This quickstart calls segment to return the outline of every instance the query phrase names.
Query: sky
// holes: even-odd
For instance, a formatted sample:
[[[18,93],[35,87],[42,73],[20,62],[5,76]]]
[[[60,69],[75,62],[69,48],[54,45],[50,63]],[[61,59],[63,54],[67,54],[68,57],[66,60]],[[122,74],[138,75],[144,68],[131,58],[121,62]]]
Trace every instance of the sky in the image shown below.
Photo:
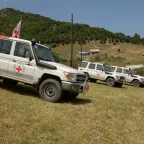
[[[99,27],[104,28],[113,32],[121,32],[127,35],[133,36],[135,32],[136,33],[140,34],[141,37],[144,37],[144,0],[70,0],[18,0],[0,0],[0,9],[7,8],[5,7],[14,8],[25,12],[29,12],[42,15],[57,20],[70,22],[71,20],[71,13],[75,14],[74,15],[74,23],[80,23],[87,24],[93,27]]]

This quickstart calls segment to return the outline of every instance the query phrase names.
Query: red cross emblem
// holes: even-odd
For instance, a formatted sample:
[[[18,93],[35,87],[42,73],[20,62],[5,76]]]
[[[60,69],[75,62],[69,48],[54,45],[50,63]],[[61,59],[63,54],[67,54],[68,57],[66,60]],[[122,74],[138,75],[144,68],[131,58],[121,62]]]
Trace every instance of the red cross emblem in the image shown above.
[[[101,74],[97,74],[98,78],[100,75]]]
[[[22,67],[20,65],[16,67],[16,71],[19,73],[23,72],[22,71]]]

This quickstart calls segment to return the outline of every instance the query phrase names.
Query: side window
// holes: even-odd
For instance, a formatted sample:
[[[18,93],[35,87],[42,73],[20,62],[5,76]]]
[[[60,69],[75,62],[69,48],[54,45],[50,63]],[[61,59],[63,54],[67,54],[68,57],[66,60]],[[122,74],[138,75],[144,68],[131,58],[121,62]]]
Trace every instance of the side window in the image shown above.
[[[80,67],[86,68],[88,64],[87,62],[82,62],[80,65]]]
[[[95,69],[96,64],[94,64],[90,63],[88,68],[91,69]]]
[[[116,72],[121,73],[122,73],[122,68],[117,68]]]
[[[8,40],[0,40],[0,53],[6,54],[10,54],[11,47],[12,45],[12,41]]]
[[[97,70],[98,70],[102,71],[103,67],[102,65],[98,64],[97,65],[96,71]]]
[[[26,43],[17,42],[15,47],[14,56],[23,57],[24,58],[28,58],[29,53],[30,49],[30,45]]]
[[[123,72],[125,74],[129,74],[129,70],[128,69],[124,69]]]

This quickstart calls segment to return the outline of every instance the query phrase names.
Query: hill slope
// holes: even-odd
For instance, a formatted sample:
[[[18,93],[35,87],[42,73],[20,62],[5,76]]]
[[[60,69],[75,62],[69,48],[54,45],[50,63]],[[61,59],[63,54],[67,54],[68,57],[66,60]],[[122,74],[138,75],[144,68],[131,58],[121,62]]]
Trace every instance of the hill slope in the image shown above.
[[[68,44],[70,43],[71,33],[71,23],[67,22],[62,22],[53,20],[50,18],[38,15],[38,14],[25,13],[11,8],[8,8],[0,10],[0,33],[3,33],[7,35],[11,35],[14,28],[20,20],[22,16],[23,22],[21,32],[21,38],[28,39],[30,40],[34,37],[41,41],[41,43],[50,44],[54,43],[58,44],[61,43]],[[127,36],[122,33],[114,33],[109,31],[102,28],[90,27],[89,25],[85,24],[74,24],[74,42],[79,41],[77,42],[83,41],[81,42],[86,43],[89,41],[96,40],[100,40],[101,43],[106,43],[104,42],[109,41],[111,43],[126,42],[139,44],[144,42],[144,39],[141,39],[139,35],[135,33],[134,37]]]
[[[121,66],[137,64],[144,64],[144,55],[143,57],[144,49],[144,45],[139,45],[127,43],[120,43],[116,45],[110,44],[102,44],[99,42],[92,41],[82,46],[83,51],[90,51],[90,49],[100,49],[101,52],[100,53],[98,56],[99,57],[103,56],[107,55],[106,56],[104,59],[100,59],[96,58],[93,60],[101,62],[105,62],[109,64],[116,65],[121,65]],[[70,60],[71,50],[71,45],[60,45],[55,48],[52,49],[52,51],[58,54],[63,58]],[[80,46],[78,43],[76,44],[74,44],[74,54],[81,51]],[[118,51],[119,50],[121,51]]]

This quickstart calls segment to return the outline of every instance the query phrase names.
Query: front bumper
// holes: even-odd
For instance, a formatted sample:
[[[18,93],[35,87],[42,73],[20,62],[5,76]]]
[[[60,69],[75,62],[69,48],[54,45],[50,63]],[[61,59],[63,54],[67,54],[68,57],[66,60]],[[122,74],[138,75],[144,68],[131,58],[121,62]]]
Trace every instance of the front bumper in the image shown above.
[[[116,79],[115,82],[123,84],[124,84],[127,82],[123,79],[124,80],[120,79]]]
[[[84,94],[88,91],[89,87],[87,83],[86,82],[84,83],[76,83],[72,82],[62,81],[62,86],[63,90],[68,91],[72,93],[83,93]]]

